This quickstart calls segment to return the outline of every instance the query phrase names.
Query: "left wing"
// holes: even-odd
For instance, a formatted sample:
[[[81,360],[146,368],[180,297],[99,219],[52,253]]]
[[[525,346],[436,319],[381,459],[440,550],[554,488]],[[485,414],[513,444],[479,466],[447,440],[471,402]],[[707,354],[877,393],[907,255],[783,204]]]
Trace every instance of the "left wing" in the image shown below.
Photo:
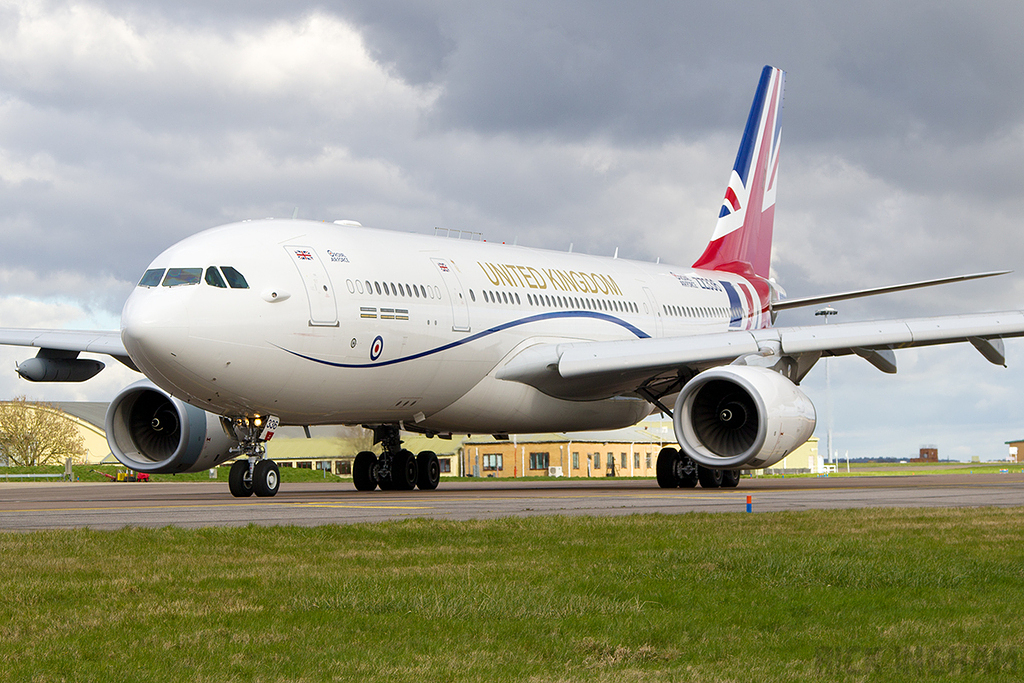
[[[971,343],[992,363],[1005,365],[1003,338],[1024,336],[1024,311],[1004,312],[763,329],[681,337],[537,345],[524,350],[498,371],[497,378],[528,384],[552,396],[580,400],[599,399],[630,392],[643,392],[656,381],[671,382],[673,377],[689,376],[713,366],[737,362],[775,367],[780,363],[787,364],[784,373],[797,384],[821,356],[859,355],[884,372],[896,373],[895,349],[963,342]]]

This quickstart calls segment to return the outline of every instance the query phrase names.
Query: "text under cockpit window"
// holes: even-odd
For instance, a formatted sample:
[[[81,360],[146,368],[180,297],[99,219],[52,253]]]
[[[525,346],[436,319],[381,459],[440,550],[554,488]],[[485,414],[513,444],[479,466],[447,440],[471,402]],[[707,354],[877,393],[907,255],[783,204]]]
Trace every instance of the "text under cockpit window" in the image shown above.
[[[203,268],[169,268],[162,284],[165,287],[170,287],[186,285],[194,285],[199,283],[202,277],[203,272]]]
[[[154,287],[159,286],[164,273],[164,269],[150,269],[146,271],[138,284],[141,287]]]

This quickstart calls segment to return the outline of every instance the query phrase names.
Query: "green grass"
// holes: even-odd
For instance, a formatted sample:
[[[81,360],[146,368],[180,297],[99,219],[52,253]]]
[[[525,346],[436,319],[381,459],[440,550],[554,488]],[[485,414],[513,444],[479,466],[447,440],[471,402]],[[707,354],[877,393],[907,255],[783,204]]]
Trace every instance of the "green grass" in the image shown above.
[[[0,534],[0,680],[37,681],[578,681],[1018,681],[1024,660],[1024,509],[843,510],[792,513],[647,516],[603,518],[541,517],[460,523],[426,520],[338,527],[35,532]]]

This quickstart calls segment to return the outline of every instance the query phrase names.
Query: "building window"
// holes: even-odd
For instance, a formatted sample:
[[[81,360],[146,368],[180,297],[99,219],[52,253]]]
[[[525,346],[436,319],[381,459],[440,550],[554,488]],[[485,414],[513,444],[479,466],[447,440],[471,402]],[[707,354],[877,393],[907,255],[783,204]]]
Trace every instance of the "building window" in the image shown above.
[[[635,469],[639,469],[640,467],[640,455],[638,452],[634,452],[633,463],[634,470]]]
[[[651,453],[647,453],[646,456],[646,468],[649,469],[652,467],[652,457]]]
[[[599,452],[593,454],[593,464],[595,469],[600,469],[601,465],[601,456]]]
[[[451,458],[439,458],[438,462],[440,467],[440,473],[451,473]]]
[[[503,458],[502,454],[483,454],[483,471],[499,471],[503,469]]]
[[[296,468],[307,469],[312,469],[312,461],[300,461],[296,463]]]
[[[627,454],[625,453],[620,453],[620,469],[626,469],[627,465]]]
[[[530,470],[546,470],[549,465],[549,457],[547,452],[541,453],[530,453]]]
[[[579,469],[579,452],[572,452],[572,469]]]

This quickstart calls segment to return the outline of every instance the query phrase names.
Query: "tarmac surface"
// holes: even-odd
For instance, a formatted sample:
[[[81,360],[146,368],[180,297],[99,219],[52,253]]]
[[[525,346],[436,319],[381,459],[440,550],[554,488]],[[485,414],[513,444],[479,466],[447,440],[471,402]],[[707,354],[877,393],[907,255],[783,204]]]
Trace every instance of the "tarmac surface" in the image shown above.
[[[536,515],[621,515],[645,513],[745,512],[748,495],[754,512],[839,508],[1024,506],[1024,473],[768,479],[743,479],[737,489],[660,489],[653,480],[603,480],[565,479],[523,482],[505,481],[443,482],[436,491],[397,492],[393,491],[357,492],[350,483],[284,483],[275,498],[232,498],[225,482],[175,483],[0,483],[0,531],[84,528],[108,530],[126,527],[282,525],[314,526],[404,519],[415,517],[460,520]]]

